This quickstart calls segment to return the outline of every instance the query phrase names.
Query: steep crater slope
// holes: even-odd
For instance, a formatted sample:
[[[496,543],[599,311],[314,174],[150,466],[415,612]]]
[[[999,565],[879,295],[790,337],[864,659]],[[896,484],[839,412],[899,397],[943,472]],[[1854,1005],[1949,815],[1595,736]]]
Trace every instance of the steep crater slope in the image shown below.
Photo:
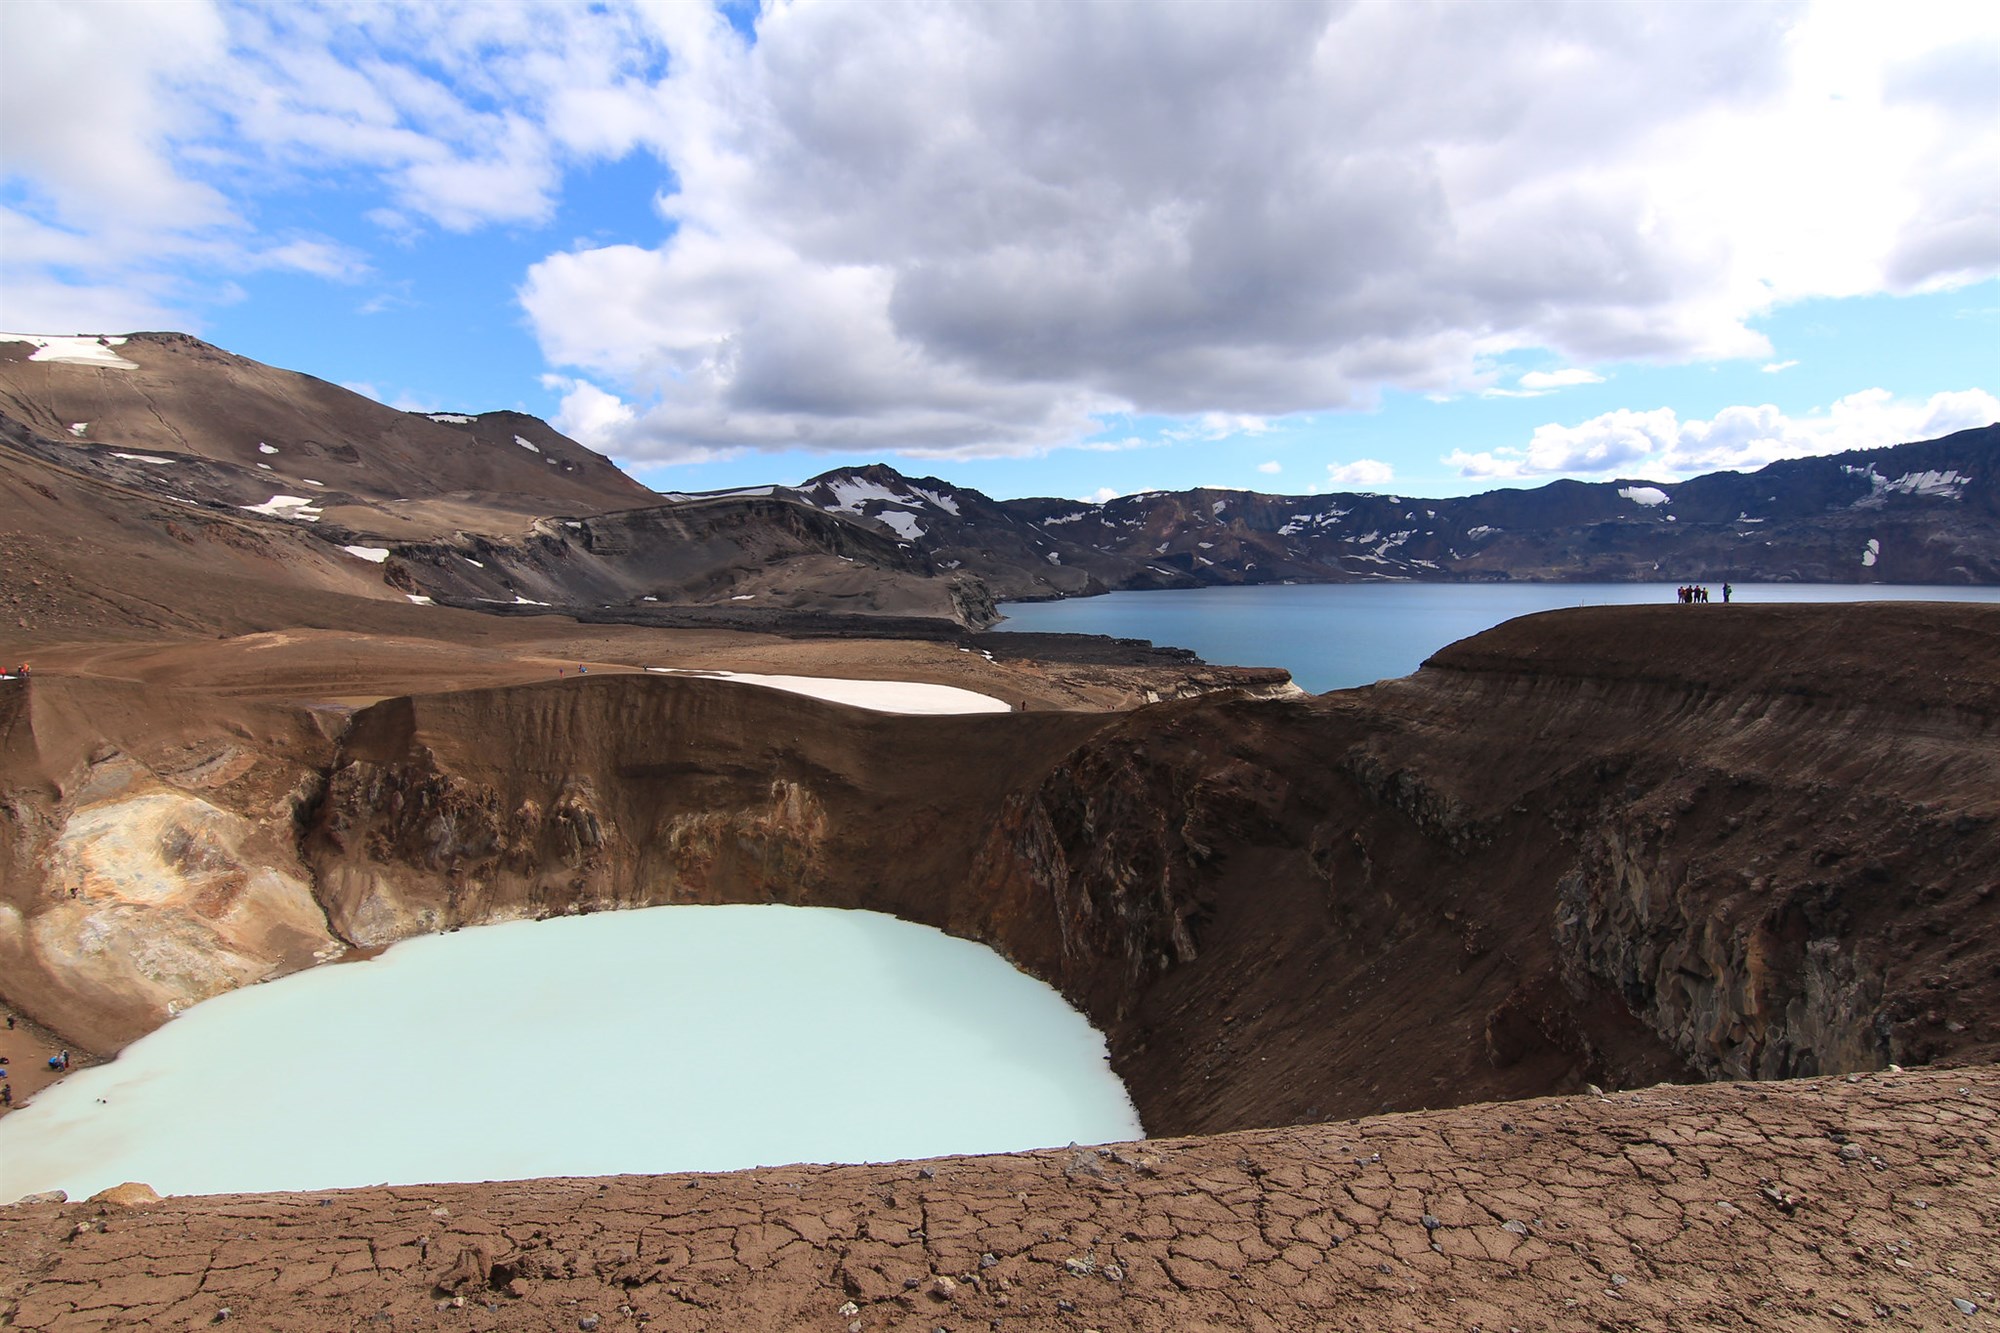
[[[1917,605],[1598,609],[1533,616],[1453,647],[1407,680],[1300,701],[1189,700],[1117,715],[898,720],[687,681],[622,678],[390,701],[356,717],[305,839],[304,854],[335,933],[366,945],[485,919],[675,901],[780,901],[877,908],[989,943],[1062,990],[1100,1024],[1152,1133],[1199,1132],[1667,1078],[1768,1077],[2000,1055],[2000,947],[1993,924],[2000,807],[2000,609]]]

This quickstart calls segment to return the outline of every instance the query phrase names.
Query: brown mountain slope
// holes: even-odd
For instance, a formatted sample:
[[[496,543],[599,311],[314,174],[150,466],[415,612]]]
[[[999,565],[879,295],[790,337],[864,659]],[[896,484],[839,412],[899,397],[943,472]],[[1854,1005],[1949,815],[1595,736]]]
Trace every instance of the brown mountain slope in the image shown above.
[[[161,493],[246,506],[264,504],[280,494],[311,501],[332,522],[367,531],[388,518],[400,519],[408,532],[511,531],[526,517],[558,511],[591,513],[646,503],[654,494],[596,455],[533,418],[506,412],[473,417],[400,412],[317,378],[252,362],[181,333],[141,333],[104,341],[98,364],[52,359],[29,342],[0,342],[0,410],[43,438],[63,443]],[[149,454],[176,461],[151,464],[116,458],[119,453]]]

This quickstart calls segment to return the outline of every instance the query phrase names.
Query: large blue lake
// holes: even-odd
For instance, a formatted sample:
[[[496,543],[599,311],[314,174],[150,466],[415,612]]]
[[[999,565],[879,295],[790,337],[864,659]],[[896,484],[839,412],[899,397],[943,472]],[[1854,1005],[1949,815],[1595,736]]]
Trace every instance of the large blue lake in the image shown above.
[[[1353,687],[1414,672],[1425,658],[1448,644],[1518,616],[1562,607],[1621,604],[1675,604],[1674,584],[1369,584],[1275,586],[1116,593],[1057,602],[1004,604],[1001,630],[1102,634],[1188,648],[1212,664],[1286,667],[1301,687],[1314,692]],[[1917,600],[2000,601],[2000,588],[1867,585],[1736,584],[1735,600],[1740,603]],[[1710,589],[1716,601],[1689,614],[1724,614],[1719,583]]]

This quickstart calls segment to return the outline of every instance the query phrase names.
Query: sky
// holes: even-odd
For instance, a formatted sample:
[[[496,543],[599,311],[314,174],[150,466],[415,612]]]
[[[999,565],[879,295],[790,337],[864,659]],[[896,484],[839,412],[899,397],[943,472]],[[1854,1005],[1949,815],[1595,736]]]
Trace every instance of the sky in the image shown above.
[[[411,410],[534,412],[662,490],[777,483],[877,460],[1006,498],[1224,486],[1293,494],[1355,489],[1442,496],[1570,478],[1658,480],[1928,437],[2000,418],[2000,6],[1969,3],[1199,3],[951,2],[235,3],[230,0],[10,0],[0,7],[0,329],[37,334],[175,329]]]

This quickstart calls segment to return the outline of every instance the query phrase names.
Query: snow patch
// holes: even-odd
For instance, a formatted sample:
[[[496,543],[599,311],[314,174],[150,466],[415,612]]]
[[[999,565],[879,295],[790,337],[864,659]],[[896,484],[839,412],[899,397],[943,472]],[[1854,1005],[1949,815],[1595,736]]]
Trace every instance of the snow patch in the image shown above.
[[[1658,487],[1644,486],[1619,488],[1618,495],[1642,506],[1651,507],[1667,503],[1670,498],[1667,492]]]
[[[1881,548],[1879,540],[1871,537],[1867,543],[1861,556],[1861,564],[1865,567],[1873,567],[1877,562]]]
[[[472,424],[474,420],[472,416],[460,414],[446,413],[432,413],[427,415],[431,420],[443,423],[458,424]]]
[[[910,714],[956,714],[1012,711],[1008,702],[958,687],[912,682],[754,674],[725,671],[699,671],[649,667],[651,673],[704,677],[770,688],[879,712]]]
[[[484,563],[470,557],[461,556],[462,560],[476,568],[485,568]]]
[[[302,484],[319,488],[324,488],[324,483],[310,478],[300,478]]]
[[[341,549],[358,558],[379,564],[384,563],[390,555],[390,551],[386,548],[378,548],[355,545],[345,545]]]
[[[1482,524],[1469,529],[1466,534],[1467,538],[1478,539],[1502,532],[1504,530],[1497,527]]]
[[[77,422],[70,425],[69,430],[72,435],[78,437],[82,437],[87,434],[89,422]]]
[[[513,599],[512,604],[519,605],[548,606],[549,603],[526,598],[517,593]]]
[[[746,497],[767,497],[773,494],[776,488],[769,485],[762,486],[709,492],[688,493],[684,492],[671,492],[663,493],[663,498],[670,502],[679,503],[710,499]]]
[[[179,459],[119,452],[111,455],[119,459],[157,465],[175,464]]]
[[[316,522],[321,518],[322,512],[311,498],[277,494],[261,504],[238,506],[246,511],[283,519]]]
[[[959,516],[960,510],[955,500],[936,492],[917,487],[912,487],[912,493],[954,516]]]
[[[924,529],[919,525],[914,516],[905,512],[883,510],[872,517],[889,527],[900,537],[911,542],[924,536]]]
[[[265,443],[260,442],[257,447],[259,452],[266,455],[275,455],[280,452],[278,449]]]
[[[537,446],[517,433],[514,437],[514,442],[523,448],[536,453],[541,452]]]
[[[0,342],[21,342],[33,345],[37,349],[28,360],[121,369],[139,369],[137,363],[128,360],[109,350],[125,343],[125,337],[66,336],[0,333]]]
[[[415,605],[427,606],[434,605],[433,599],[429,596],[414,594],[404,594],[409,602]]]
[[[1062,563],[1059,553],[1052,551],[1045,553],[1045,559],[1053,565],[1061,565]]]

